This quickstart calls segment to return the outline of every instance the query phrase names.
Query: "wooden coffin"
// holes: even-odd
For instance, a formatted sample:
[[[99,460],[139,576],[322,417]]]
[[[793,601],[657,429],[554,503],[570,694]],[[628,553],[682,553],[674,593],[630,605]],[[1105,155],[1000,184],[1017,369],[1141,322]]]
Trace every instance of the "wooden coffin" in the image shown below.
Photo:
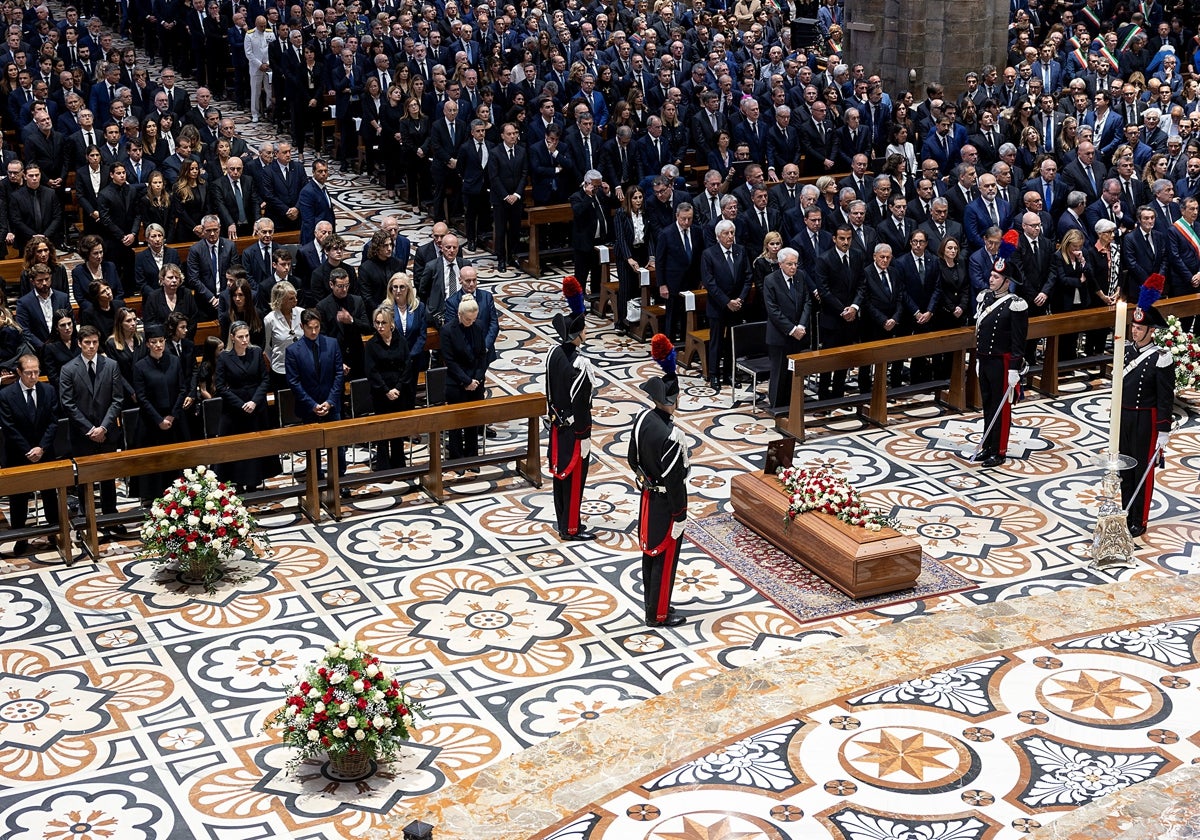
[[[875,531],[847,524],[830,515],[811,512],[805,513],[788,523],[786,517],[788,499],[778,479],[758,473],[736,475],[731,482],[731,500],[735,518],[812,571],[849,596],[856,599],[914,588],[921,569],[921,549],[915,541],[890,528]]]

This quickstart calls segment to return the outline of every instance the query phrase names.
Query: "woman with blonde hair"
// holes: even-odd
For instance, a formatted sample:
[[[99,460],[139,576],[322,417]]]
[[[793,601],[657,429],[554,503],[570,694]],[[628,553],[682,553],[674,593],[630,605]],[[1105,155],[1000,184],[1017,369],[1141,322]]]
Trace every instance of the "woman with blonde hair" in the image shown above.
[[[1073,228],[1064,235],[1059,245],[1056,257],[1052,260],[1051,285],[1056,292],[1050,310],[1056,314],[1092,307],[1089,273],[1084,251],[1085,239],[1083,232]],[[1059,361],[1076,359],[1077,352],[1078,332],[1061,335],[1058,355]]]
[[[389,280],[385,304],[391,304],[396,334],[402,335],[408,347],[410,361],[407,378],[403,385],[400,406],[400,411],[414,407],[418,374],[427,368],[429,363],[428,354],[425,348],[427,324],[426,306],[418,300],[415,285],[407,272],[395,272]]]
[[[285,363],[286,349],[302,335],[301,314],[296,287],[287,280],[275,283],[271,288],[270,303],[270,310],[263,322],[266,346],[263,348],[268,357],[270,371],[269,376],[272,389],[276,390],[288,387]]]

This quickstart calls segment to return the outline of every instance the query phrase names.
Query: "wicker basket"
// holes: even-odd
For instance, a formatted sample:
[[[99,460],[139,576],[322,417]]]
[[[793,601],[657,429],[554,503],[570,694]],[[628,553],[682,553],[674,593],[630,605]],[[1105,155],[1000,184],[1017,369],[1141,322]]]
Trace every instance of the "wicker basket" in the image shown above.
[[[348,779],[359,779],[367,776],[370,770],[371,756],[366,753],[358,751],[351,751],[329,756],[329,763],[332,774],[338,777]]]

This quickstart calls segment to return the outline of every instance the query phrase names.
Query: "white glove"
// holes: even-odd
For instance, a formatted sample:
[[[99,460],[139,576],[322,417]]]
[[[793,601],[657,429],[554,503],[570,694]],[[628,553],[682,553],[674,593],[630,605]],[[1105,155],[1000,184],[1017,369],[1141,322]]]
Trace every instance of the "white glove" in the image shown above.
[[[672,523],[671,534],[672,539],[677,540],[684,534],[686,526],[686,520],[682,520],[680,521],[676,521]]]
[[[581,442],[580,447],[581,457],[585,459],[589,456],[591,448],[590,440],[585,439]]]
[[[1170,436],[1170,432],[1158,432],[1156,440],[1156,450],[1165,450],[1169,442]]]
[[[1007,381],[1008,387],[1013,388],[1020,382],[1020,373],[1016,370],[1009,370],[1007,376]]]

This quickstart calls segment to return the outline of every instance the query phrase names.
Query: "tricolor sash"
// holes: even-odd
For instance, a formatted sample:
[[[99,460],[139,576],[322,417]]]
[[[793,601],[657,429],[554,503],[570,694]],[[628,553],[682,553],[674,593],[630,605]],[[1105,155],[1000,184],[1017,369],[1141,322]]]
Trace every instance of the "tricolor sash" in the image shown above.
[[[1200,258],[1200,238],[1192,226],[1182,218],[1181,218],[1174,223],[1174,227],[1184,238],[1196,253]]]

